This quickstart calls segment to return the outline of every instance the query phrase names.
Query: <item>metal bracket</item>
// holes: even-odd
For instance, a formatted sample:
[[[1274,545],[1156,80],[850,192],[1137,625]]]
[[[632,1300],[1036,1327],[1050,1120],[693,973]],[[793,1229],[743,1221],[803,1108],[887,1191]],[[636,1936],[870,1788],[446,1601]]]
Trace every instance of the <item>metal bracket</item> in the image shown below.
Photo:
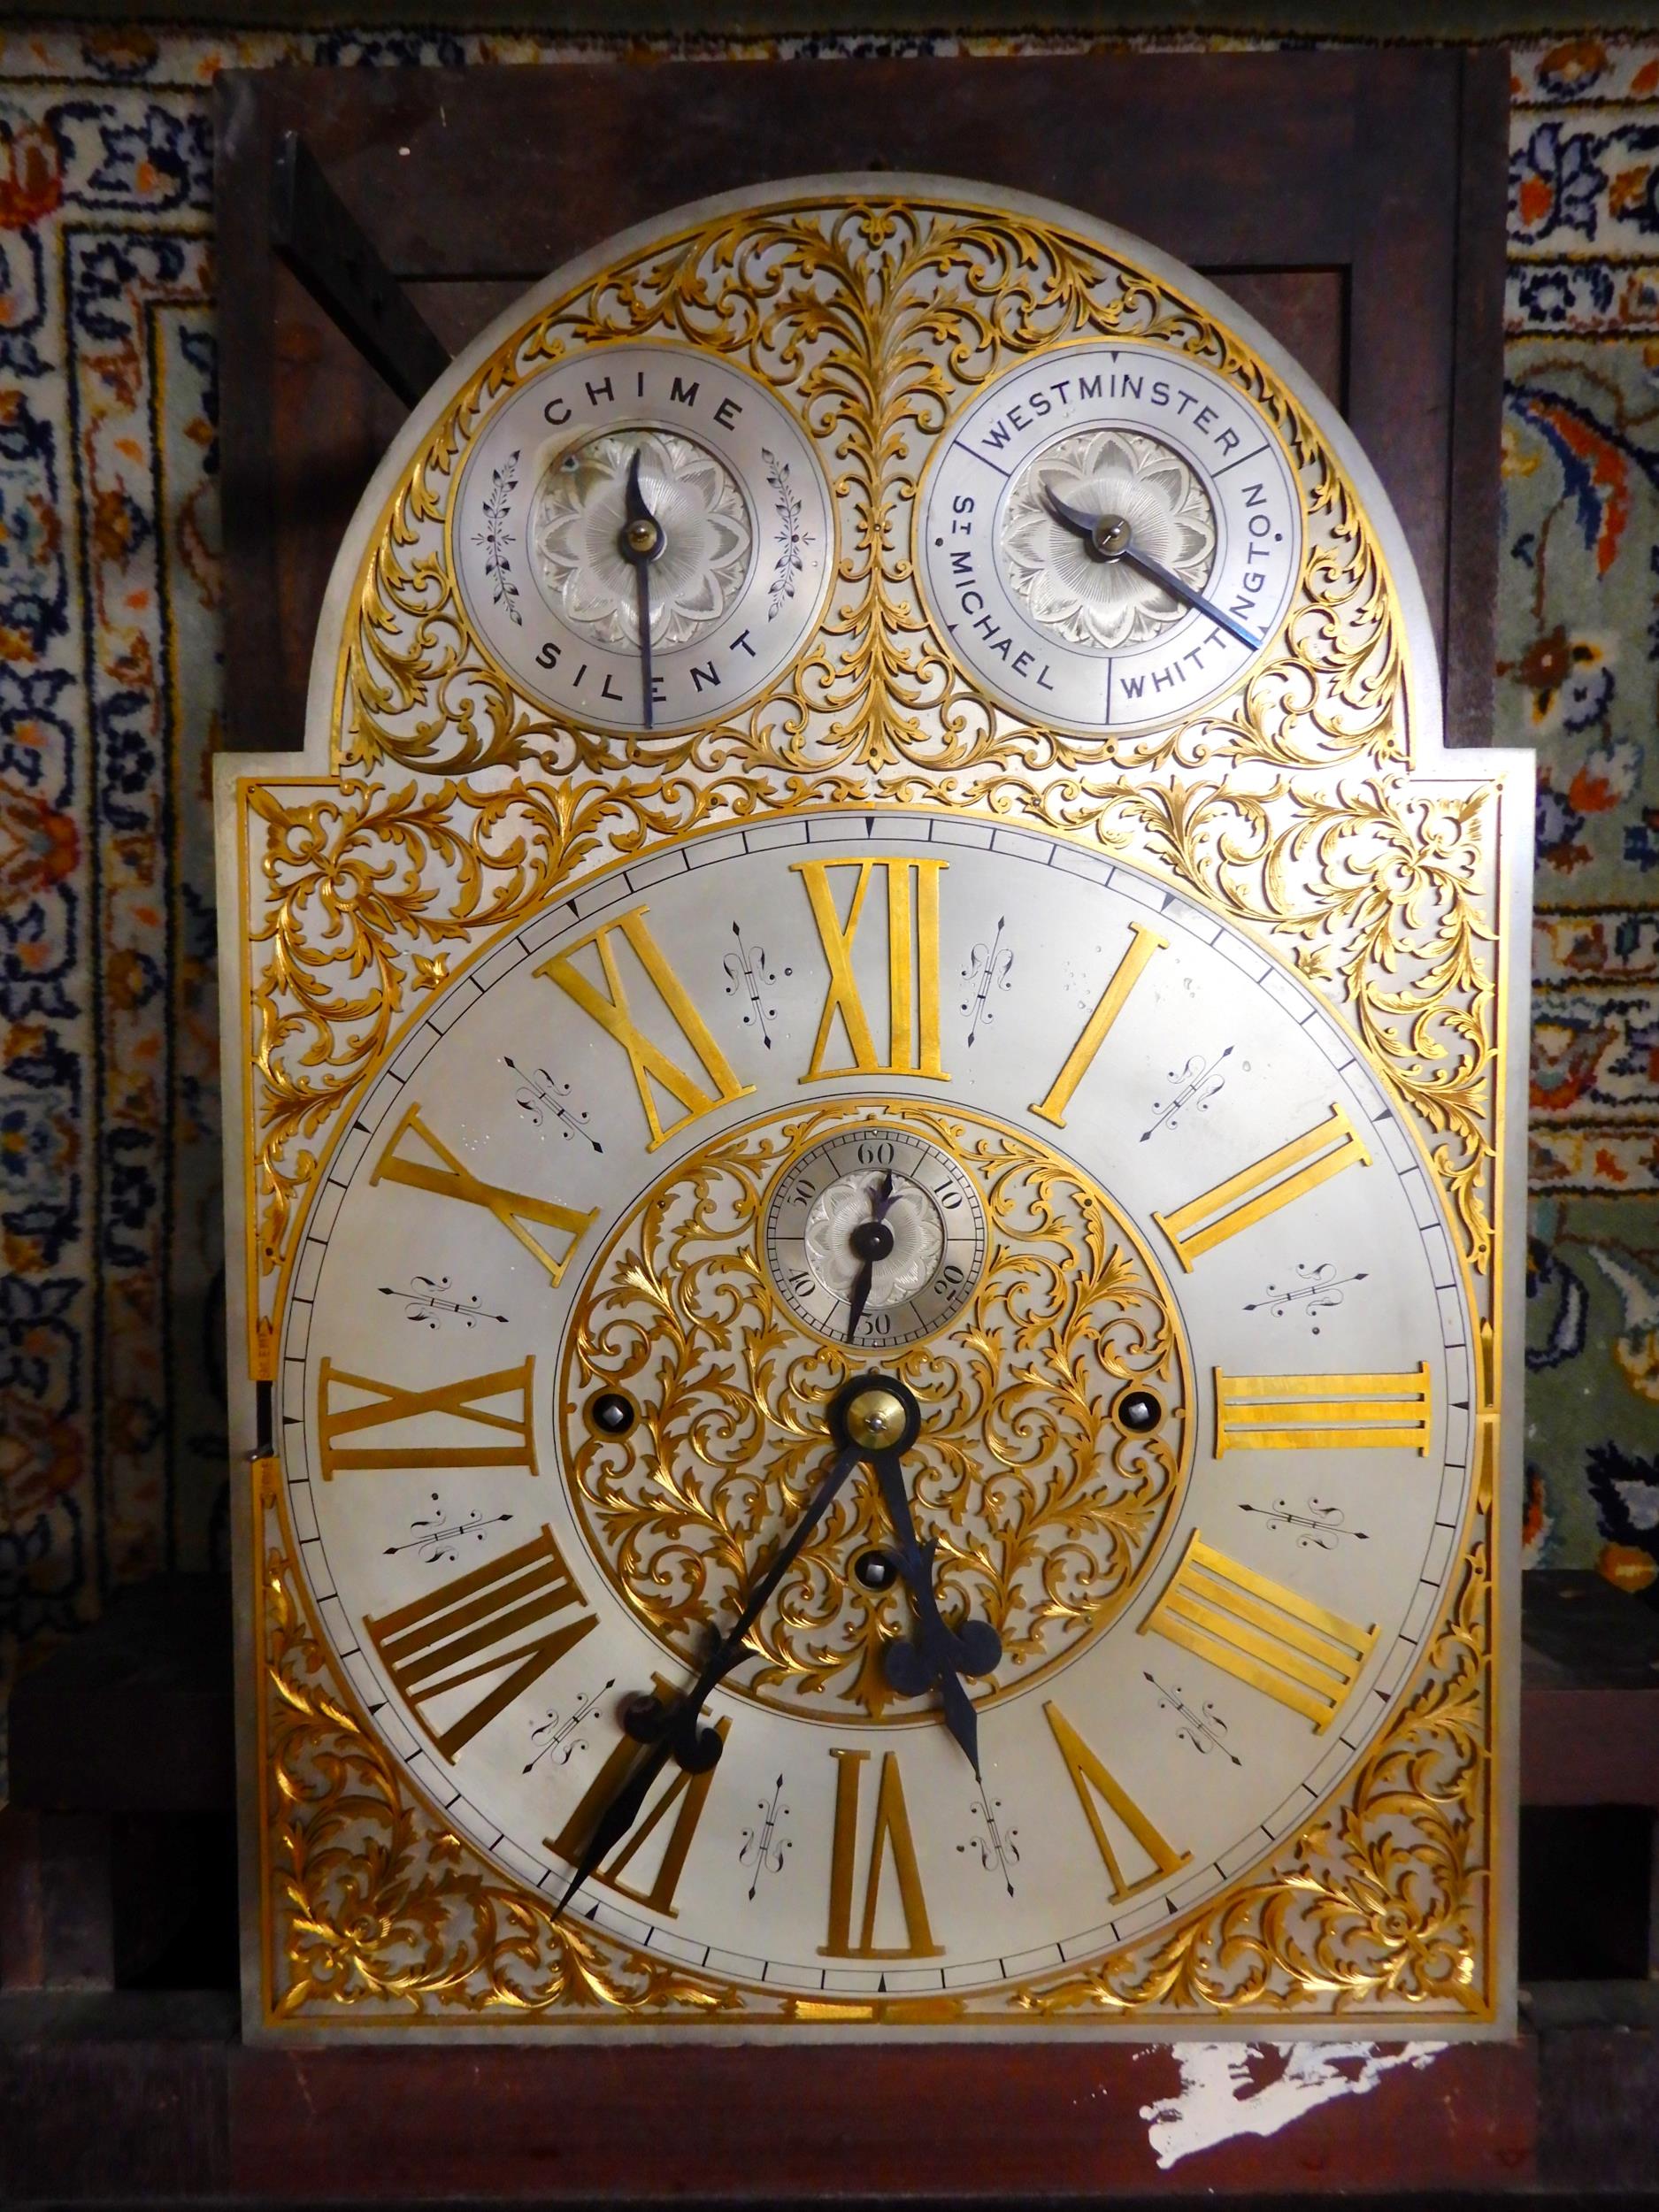
[[[344,334],[405,403],[412,407],[449,365],[451,353],[428,325],[335,191],[301,134],[290,129],[280,134],[274,157],[271,220],[273,245],[281,259]]]

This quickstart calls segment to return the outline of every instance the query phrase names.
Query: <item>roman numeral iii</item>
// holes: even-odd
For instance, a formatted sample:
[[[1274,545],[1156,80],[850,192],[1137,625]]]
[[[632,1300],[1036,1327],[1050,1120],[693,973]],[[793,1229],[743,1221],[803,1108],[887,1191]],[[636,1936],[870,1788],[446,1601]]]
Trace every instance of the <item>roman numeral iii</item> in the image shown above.
[[[671,1918],[676,1916],[673,1901],[718,1767],[695,1774],[670,1766],[654,1801],[605,1865],[591,1878],[615,1892]],[[633,1765],[643,1755],[641,1746],[625,1735],[611,1751],[557,1837],[548,1840],[548,1847],[574,1865],[601,1815],[622,1786]],[[621,1878],[633,1860],[672,1811],[675,1816],[663,1847],[656,1875],[649,1890],[632,1886]],[[672,1686],[659,1676],[656,1678],[658,1699],[670,1700],[673,1694]],[[729,1733],[730,1719],[723,1717],[714,1724],[722,1744]]]
[[[1134,986],[1156,950],[1167,948],[1170,941],[1149,926],[1137,921],[1131,925],[1130,942],[1048,1094],[1030,1110],[1057,1126],[1064,1126],[1067,1110],[1076,1088],[1088,1071]]]
[[[831,1752],[838,1765],[827,1939],[818,1951],[822,1956],[867,1959],[924,1958],[943,1955],[933,1939],[896,1756],[884,1752],[866,1866],[857,1940],[852,1935],[858,1840],[861,1778],[869,1752],[838,1749]],[[890,1856],[908,1940],[904,1944],[881,1947],[874,1941],[884,1869]]]
[[[1171,1243],[1183,1269],[1190,1271],[1194,1258],[1288,1204],[1349,1166],[1369,1166],[1371,1156],[1342,1107],[1336,1103],[1326,1119],[1177,1210],[1151,1215]]]
[[[438,1749],[448,1761],[586,1636],[596,1624],[546,1526],[535,1539],[385,1615],[365,1620],[365,1627],[397,1693],[425,1721],[424,1707],[451,1691],[488,1675],[501,1676],[480,1700],[433,1735]]]
[[[373,1173],[371,1183],[395,1182],[488,1210],[540,1263],[557,1286],[582,1236],[597,1217],[597,1209],[583,1213],[552,1202],[506,1189],[480,1179],[439,1139],[422,1117],[419,1106],[411,1102],[398,1123]],[[563,1244],[557,1252],[534,1233],[536,1227],[552,1231]],[[425,1147],[431,1158],[399,1150],[406,1139]]]
[[[1173,1576],[1139,1631],[1160,1634],[1310,1719],[1319,1732],[1327,1728],[1356,1683],[1376,1640],[1376,1627],[1363,1627],[1231,1559],[1203,1541],[1195,1531]]]
[[[1190,1861],[1191,1853],[1178,1853],[1131,1798],[1052,1700],[1043,1709],[1107,1871],[1112,1903],[1119,1903],[1153,1884],[1170,1878]],[[1151,1863],[1151,1871],[1126,1881],[1110,1832],[1101,1811],[1103,1803]]]
[[[655,942],[645,923],[647,907],[641,906],[596,930],[533,972],[554,981],[620,1046],[627,1056],[650,1133],[648,1149],[652,1151],[710,1110],[751,1094],[754,1086],[741,1084],[695,1003]],[[695,1074],[675,1061],[634,1019],[619,963],[618,943],[626,945],[678,1028],[700,1071]],[[604,987],[603,991],[575,965],[576,956],[591,947],[597,951]],[[658,1088],[684,1109],[679,1118],[664,1125],[658,1117]]]
[[[947,863],[926,859],[893,859],[791,864],[804,885],[831,978],[804,1081],[872,1073],[913,1074],[948,1081],[941,1065],[939,1016],[940,879]],[[879,1056],[854,973],[851,953],[872,883],[879,874],[886,880],[888,1011],[887,1056]],[[838,1017],[853,1058],[848,1066],[825,1067],[824,1059]],[[830,877],[854,876],[846,921],[841,920]]]
[[[535,1475],[532,1413],[534,1357],[527,1356],[521,1365],[420,1388],[336,1370],[328,1356],[321,1361],[318,1389],[320,1472],[325,1482],[349,1471],[517,1467]],[[371,1445],[341,1441],[408,1421],[422,1422],[421,1440],[383,1437]],[[461,1425],[467,1441],[433,1441],[429,1424],[435,1417],[442,1435],[444,1421]],[[338,1393],[359,1394],[358,1402],[340,1402]],[[491,1440],[476,1440],[480,1431]]]
[[[1425,1455],[1431,1443],[1431,1378],[1425,1363],[1411,1371],[1361,1375],[1234,1377],[1215,1371],[1217,1457],[1231,1450],[1358,1448],[1405,1448]]]

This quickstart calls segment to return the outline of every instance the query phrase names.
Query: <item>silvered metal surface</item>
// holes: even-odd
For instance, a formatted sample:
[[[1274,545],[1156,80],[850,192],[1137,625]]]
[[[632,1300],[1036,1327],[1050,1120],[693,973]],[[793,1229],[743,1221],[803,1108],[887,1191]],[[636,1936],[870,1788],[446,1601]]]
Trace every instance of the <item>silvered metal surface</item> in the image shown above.
[[[389,452],[343,549],[319,643],[306,760],[221,764],[227,1112],[235,1422],[249,1440],[257,1379],[295,1415],[237,1504],[243,1715],[256,1743],[245,1824],[250,2017],[273,2033],[393,2020],[419,2034],[660,2028],[1153,2032],[1502,2032],[1510,2008],[1513,1487],[1526,847],[1520,763],[1440,751],[1432,646],[1397,526],[1341,424],[1273,344],[1190,273],[1070,211],[926,179],[814,180],[685,210],[562,271],[480,338]],[[643,1615],[597,1525],[596,1434],[535,1386],[533,1489],[420,1501],[403,1471],[312,1485],[319,1358],[373,1376],[397,1341],[466,1342],[476,1368],[535,1359],[572,1403],[614,1354],[572,1317],[626,1290],[611,1261],[653,1199],[695,1203],[675,1169],[813,1115],[933,1117],[934,1141],[960,1152],[966,1111],[1077,1161],[1142,1250],[1199,1386],[1162,1387],[1180,1470],[1108,1608],[1022,1617],[1016,1558],[1004,1616],[1051,1688],[993,1691],[981,1732],[1015,1792],[1028,1788],[1037,1832],[1084,1839],[1039,1893],[1060,1909],[1094,1853],[1072,1782],[1086,1742],[1151,1824],[1116,1831],[1124,1911],[1038,1939],[1001,1978],[945,1938],[942,1965],[822,1959],[831,1728],[734,1696],[725,1779],[772,1727],[812,1738],[818,1795],[781,1875],[732,1886],[815,1985],[756,1977],[753,1950],[683,1948],[695,1913],[726,1911],[715,1797],[673,1916],[605,1890],[594,1923],[555,1932],[538,1902],[545,1836],[492,1818],[570,1750],[571,1786],[602,1754],[596,1678],[508,1704],[449,1759],[454,1716],[388,1697],[363,1627],[411,1602],[423,1546],[561,1541],[624,1666],[673,1665],[673,1623]],[[1235,551],[1263,513],[1295,552],[1252,594],[1263,650],[1191,640],[1107,699],[1098,649],[1022,665],[972,622],[949,537],[974,475],[1005,484],[1057,434],[1091,436],[1114,374],[1119,432],[1179,448]],[[698,380],[699,429],[776,541],[733,605],[668,670],[677,707],[647,736],[621,692],[633,660],[552,681],[499,599],[505,469],[536,483],[585,388],[663,369],[651,405],[591,429],[691,434],[671,395]],[[710,1118],[648,1154],[626,1067],[530,1048],[520,1024],[489,1053],[490,960],[589,930],[618,864],[659,922],[723,1064]],[[801,1087],[826,985],[826,943],[776,835],[924,856],[965,837],[939,885],[940,1081],[875,1071]],[[374,1177],[391,1100],[424,1067],[474,1177],[545,1161],[547,1187],[598,1224],[562,1277],[478,1231],[431,1247],[432,1189]],[[1096,1063],[1118,1110],[1103,1120],[1083,1077],[1063,1128],[1035,1110],[1098,990],[1107,947],[1067,905],[1085,886],[1196,932],[1183,956],[1233,961],[1214,1010],[1132,994]],[[1165,1634],[1218,1545],[1248,1587],[1286,1591],[1366,1726],[1299,1712]],[[1164,1221],[1333,1109],[1349,1084],[1370,1154],[1296,1202],[1331,1253],[1249,1227],[1184,1270]],[[1297,1452],[1224,1445],[1223,1404],[1317,1405],[1283,1382],[1317,1372],[1337,1399],[1397,1407],[1423,1370],[1434,1447],[1319,1450],[1317,1489]],[[972,1903],[941,1732],[853,1703],[841,1725],[898,1747],[920,1887],[943,1930]],[[1202,1808],[1248,1786],[1276,1741],[1306,1750],[1258,1839],[1204,1866]],[[1439,1457],[1425,1599],[1394,1595],[1417,1478]],[[1087,1672],[1151,1653],[1134,1727],[1107,1732]],[[1262,426],[1260,500],[1233,508],[1214,432]],[[1293,1002],[1319,1079],[1252,1056]],[[751,1337],[718,1302],[684,1311],[735,1373]],[[937,1512],[970,1561],[996,1517],[979,1489]],[[1400,1204],[1425,1258],[1356,1262]],[[809,1366],[794,1402],[748,1390],[762,1443],[819,1387]],[[726,1237],[745,1299],[772,1294],[760,1243]],[[1191,396],[1182,436],[1143,419],[1157,378]],[[441,1335],[408,1316],[442,1278],[457,1294]],[[1009,1348],[991,1354],[989,1419],[1018,1384]],[[775,600],[767,658],[732,641]],[[833,1375],[833,1340],[793,1317],[804,1354]],[[1109,1453],[1137,1432],[1096,1388]],[[649,1436],[658,1379],[630,1377]],[[802,1678],[774,1637],[775,1687]],[[570,1039],[568,1005],[534,1039]]]

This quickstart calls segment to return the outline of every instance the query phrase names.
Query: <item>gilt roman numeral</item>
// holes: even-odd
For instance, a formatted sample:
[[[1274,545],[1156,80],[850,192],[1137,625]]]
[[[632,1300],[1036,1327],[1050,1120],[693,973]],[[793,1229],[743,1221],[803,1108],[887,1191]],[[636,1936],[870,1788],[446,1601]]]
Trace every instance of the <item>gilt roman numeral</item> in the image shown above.
[[[1307,1717],[1322,1733],[1350,1693],[1375,1643],[1376,1627],[1363,1627],[1204,1544],[1195,1531],[1171,1578],[1138,1632],[1156,1632]]]
[[[1217,1457],[1233,1449],[1362,1448],[1404,1448],[1425,1455],[1431,1444],[1432,1385],[1426,1363],[1411,1371],[1395,1373],[1320,1376],[1231,1377],[1215,1371]]]
[[[433,1735],[437,1747],[448,1761],[582,1640],[596,1624],[546,1526],[538,1537],[403,1606],[364,1624],[395,1689],[428,1726],[423,1708],[468,1683],[495,1673],[500,1677],[479,1701]]]
[[[718,1767],[695,1774],[671,1766],[669,1778],[607,1863],[591,1878],[627,1898],[670,1918],[677,1916],[673,1901]],[[547,1839],[549,1850],[573,1865],[577,1863],[602,1813],[619,1791],[636,1761],[646,1755],[638,1743],[625,1736],[616,1744],[557,1837]],[[672,1811],[675,1816],[649,1888],[634,1887],[621,1879],[629,1864]],[[726,1740],[731,1721],[724,1717],[714,1724],[722,1744]],[[656,1682],[659,1700],[672,1697],[672,1686],[659,1676]]]
[[[893,858],[877,860],[794,863],[791,867],[803,879],[831,977],[804,1082],[861,1074],[911,1074],[948,1081],[941,1064],[939,1002],[940,877],[948,864],[930,859]],[[879,873],[885,879],[887,939],[888,1028],[887,1057],[879,1056],[854,974],[851,953],[871,884]],[[827,1068],[823,1062],[838,1018],[853,1058],[849,1065]],[[850,872],[855,877],[845,922],[840,918],[830,874]]]
[[[1046,1097],[1029,1110],[1056,1126],[1064,1126],[1067,1109],[1078,1086],[1089,1069],[1141,973],[1158,949],[1167,949],[1170,941],[1150,926],[1138,921],[1131,925],[1131,941]]]
[[[426,1122],[418,1105],[411,1103],[403,1113],[371,1177],[372,1185],[388,1180],[488,1210],[544,1268],[556,1286],[583,1235],[597,1217],[597,1209],[582,1213],[552,1201],[517,1193],[480,1179],[450,1150]],[[424,1146],[434,1158],[425,1158],[400,1150],[406,1138]],[[535,1227],[552,1231],[563,1244],[557,1252],[534,1233]]]
[[[1326,1119],[1179,1209],[1151,1216],[1170,1240],[1184,1269],[1190,1271],[1194,1259],[1300,1197],[1349,1166],[1369,1166],[1371,1156],[1340,1104],[1333,1105]]]
[[[864,1877],[858,1939],[853,1941],[853,1928],[862,1771],[870,1754],[864,1750],[834,1749],[832,1754],[838,1765],[827,1938],[818,1955],[829,1957],[868,1959],[926,1958],[944,1955],[932,1935],[896,1756],[884,1752]],[[883,1875],[890,1856],[908,1940],[900,1946],[877,1946],[875,1938]]]
[[[1138,1807],[1052,1700],[1043,1709],[1106,1869],[1112,1903],[1118,1903],[1153,1884],[1170,1878],[1190,1861],[1191,1853],[1177,1852],[1143,1811]],[[1149,1872],[1126,1881],[1110,1830],[1102,1817],[1102,1803],[1152,1863]]]
[[[319,1452],[322,1479],[331,1481],[337,1473],[360,1470],[413,1470],[516,1467],[535,1475],[533,1419],[534,1356],[526,1356],[521,1365],[419,1388],[339,1370],[326,1356],[320,1363],[318,1390]],[[343,1443],[340,1440],[411,1420],[423,1423],[422,1441],[396,1436],[370,1444]],[[434,1418],[461,1424],[465,1441],[432,1440],[427,1425]],[[357,1394],[350,1402],[342,1402],[337,1394]],[[488,1443],[475,1440],[480,1430],[490,1436]]]
[[[620,1046],[627,1056],[650,1133],[648,1150],[654,1150],[708,1111],[750,1094],[755,1087],[740,1083],[695,1003],[655,942],[645,923],[647,908],[641,905],[596,930],[534,971],[555,982]],[[673,1021],[701,1071],[696,1075],[675,1061],[634,1019],[618,958],[618,941],[625,943]],[[577,956],[590,948],[596,949],[604,987],[603,991],[574,964]],[[659,1118],[657,1094],[660,1089],[683,1109],[679,1118],[664,1125]]]

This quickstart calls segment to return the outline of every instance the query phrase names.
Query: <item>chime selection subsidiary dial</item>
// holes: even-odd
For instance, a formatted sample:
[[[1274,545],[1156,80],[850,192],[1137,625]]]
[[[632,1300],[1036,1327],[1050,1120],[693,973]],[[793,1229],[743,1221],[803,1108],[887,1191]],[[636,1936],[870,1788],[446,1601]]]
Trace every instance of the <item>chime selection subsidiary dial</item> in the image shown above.
[[[1303,547],[1300,499],[1286,455],[1269,421],[1232,381],[1167,347],[1125,342],[1049,350],[992,382],[949,426],[932,464],[918,511],[918,566],[932,613],[962,664],[987,691],[1028,720],[1087,734],[1180,720],[1236,686],[1279,632],[1294,599]]]
[[[742,707],[787,668],[815,626],[833,565],[833,519],[828,489],[810,443],[786,404],[738,367],[682,346],[635,343],[553,364],[519,383],[480,427],[463,466],[449,523],[450,559],[466,615],[486,653],[531,697],[585,726],[636,733],[718,720]]]

